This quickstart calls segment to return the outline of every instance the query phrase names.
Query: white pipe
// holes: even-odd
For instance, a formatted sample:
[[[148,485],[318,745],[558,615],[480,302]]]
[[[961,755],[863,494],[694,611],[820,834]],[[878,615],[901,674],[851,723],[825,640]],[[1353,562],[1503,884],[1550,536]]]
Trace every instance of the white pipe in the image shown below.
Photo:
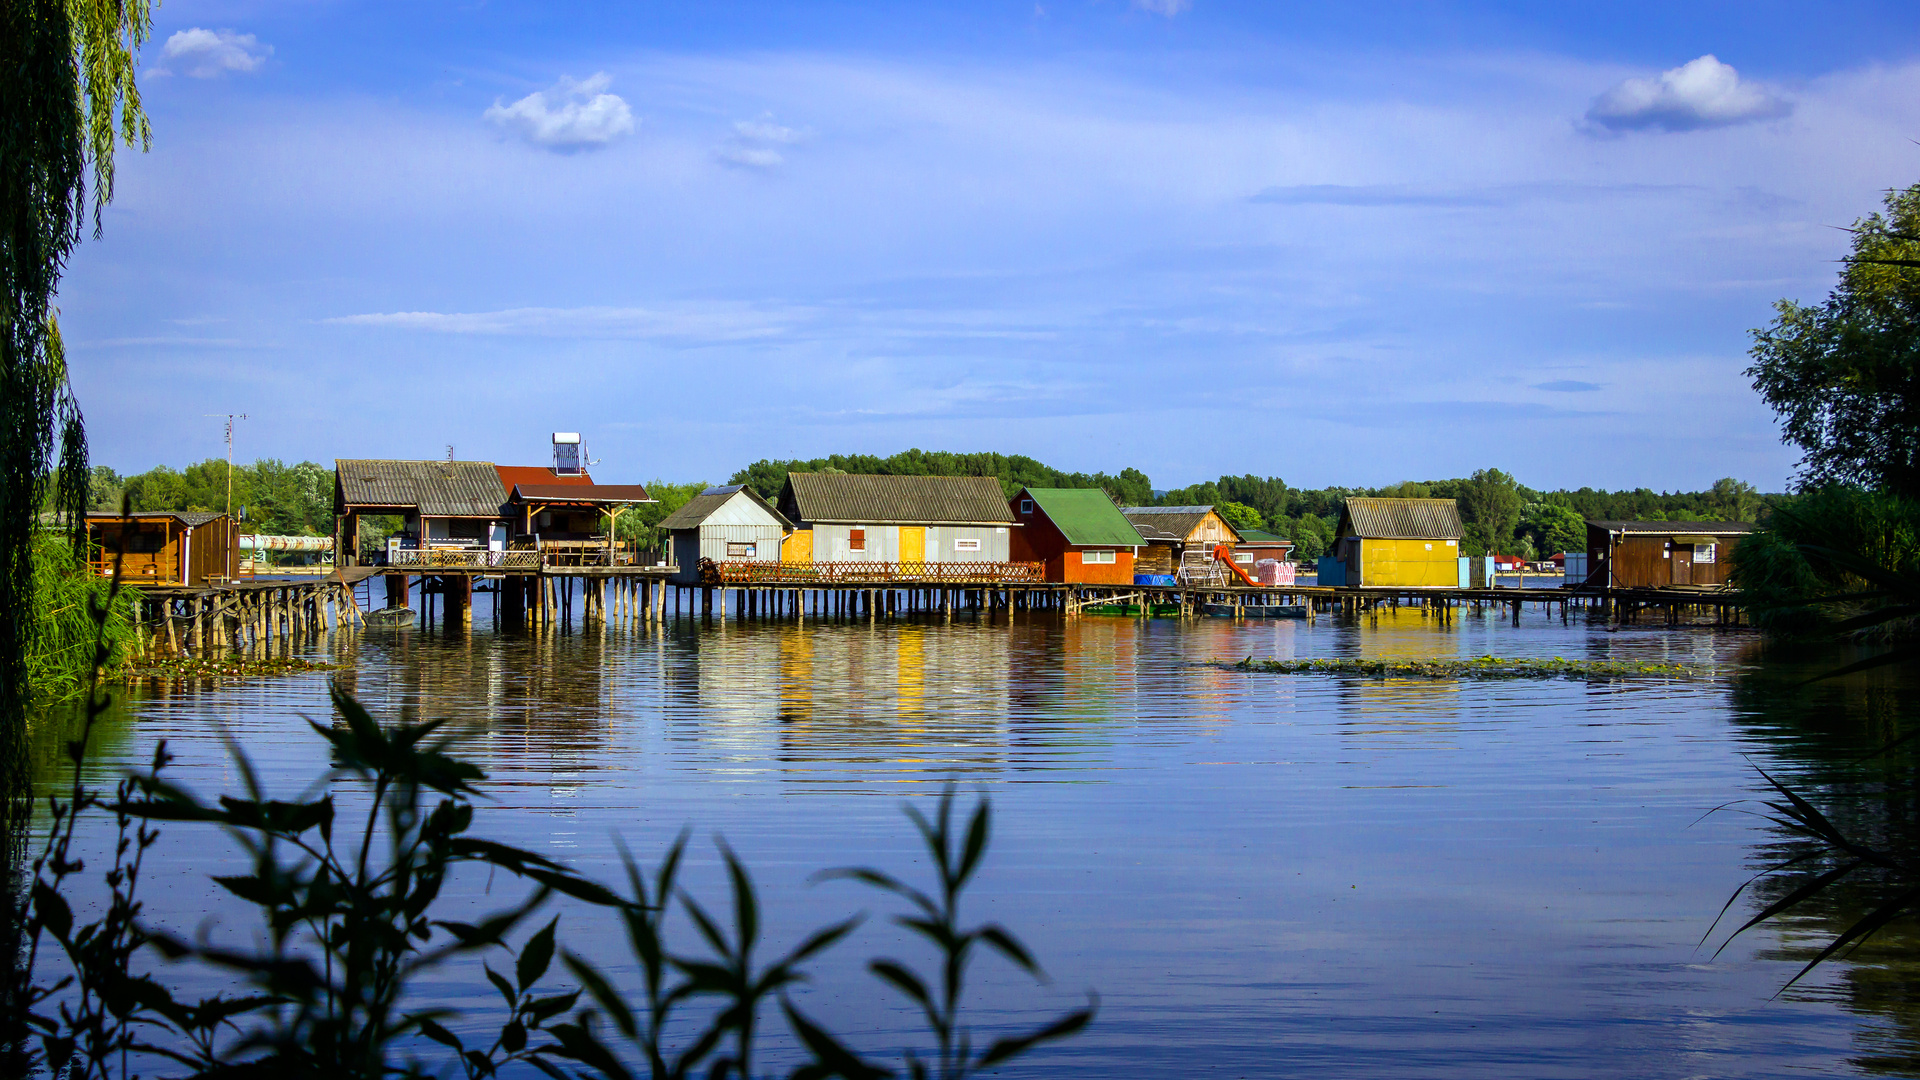
[[[285,536],[244,534],[239,537],[239,550],[244,551],[284,551],[307,552],[330,552],[333,548],[332,537],[310,536]]]

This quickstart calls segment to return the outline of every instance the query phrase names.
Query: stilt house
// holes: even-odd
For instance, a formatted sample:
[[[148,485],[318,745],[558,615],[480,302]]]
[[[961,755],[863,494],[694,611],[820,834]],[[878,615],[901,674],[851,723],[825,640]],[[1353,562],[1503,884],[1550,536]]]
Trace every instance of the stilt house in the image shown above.
[[[447,547],[505,551],[507,535],[504,506],[508,498],[497,467],[491,462],[414,461],[383,459],[337,459],[335,504],[336,526],[336,566],[355,565],[361,562],[360,518],[371,515],[400,516],[403,526],[395,538],[402,548]]]
[[[1330,559],[1343,563],[1347,586],[1461,587],[1460,542],[1464,532],[1455,499],[1373,498],[1347,498],[1341,514]],[[1321,579],[1320,584],[1341,584]]]
[[[1618,588],[1685,586],[1716,586],[1725,584],[1730,567],[1730,553],[1740,540],[1757,528],[1753,523],[1727,522],[1601,521],[1587,521],[1587,575],[1582,583]]]
[[[780,514],[795,525],[781,557],[788,562],[1003,563],[1010,561],[1010,531],[1018,526],[997,479],[990,477],[875,475],[833,473],[790,473],[777,504]]]
[[[659,527],[668,533],[671,551],[678,570],[672,581],[682,585],[699,584],[699,563],[704,558],[716,563],[739,562],[780,562],[783,540],[793,528],[792,522],[745,484],[709,487],[663,520]]]
[[[1146,542],[1136,558],[1135,569],[1137,574],[1174,575],[1188,549],[1207,554],[1218,544],[1238,545],[1243,539],[1240,533],[1210,505],[1167,507],[1126,507],[1122,511]]]
[[[1053,582],[1126,585],[1134,583],[1135,554],[1146,542],[1107,493],[1098,488],[1076,489],[1025,488],[1010,503],[1022,526],[1013,533],[1010,548],[1013,561],[1042,562],[1045,567],[1045,580]]]
[[[128,514],[88,513],[86,530],[95,549],[91,558],[95,573],[110,577],[117,572],[131,585],[204,586],[234,579],[238,572],[238,529],[225,513],[190,511],[138,511]]]

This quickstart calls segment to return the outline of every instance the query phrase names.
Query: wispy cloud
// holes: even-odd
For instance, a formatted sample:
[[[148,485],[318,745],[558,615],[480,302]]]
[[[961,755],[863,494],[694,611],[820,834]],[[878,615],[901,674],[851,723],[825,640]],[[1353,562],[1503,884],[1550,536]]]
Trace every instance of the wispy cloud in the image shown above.
[[[1584,117],[1593,130],[1608,132],[1654,129],[1672,132],[1719,127],[1784,116],[1792,111],[1792,104],[1765,87],[1740,78],[1736,70],[1709,53],[1653,78],[1630,78],[1619,83],[1595,99]]]
[[[1135,9],[1149,12],[1171,18],[1191,8],[1192,0],[1132,0],[1131,6]]]
[[[486,312],[452,313],[421,311],[358,314],[322,320],[328,324],[384,328],[457,335],[610,338],[641,338],[688,343],[737,342],[783,335],[805,316],[805,311],[740,304],[715,304],[652,308],[626,307],[525,307]]]
[[[249,73],[259,70],[273,51],[272,46],[261,44],[254,35],[222,29],[191,28],[173,33],[163,46],[158,64],[148,72],[154,75],[167,75],[177,72],[194,78],[209,79],[232,73]]]
[[[1398,184],[1343,185],[1325,184],[1271,186],[1250,197],[1251,202],[1287,205],[1326,205],[1360,207],[1473,208],[1510,206],[1527,201],[1582,201],[1595,198],[1682,194],[1706,194],[1708,190],[1697,185],[1628,183],[1610,184],[1589,184],[1539,182],[1461,187],[1447,187]],[[1748,189],[1741,189],[1741,197],[1748,197]]]
[[[812,133],[777,123],[771,113],[764,113],[759,119],[734,122],[732,137],[716,150],[716,155],[725,163],[755,169],[771,169],[783,164],[787,158],[780,148],[794,146],[806,140]]]
[[[534,145],[562,152],[596,148],[634,131],[636,125],[626,100],[607,91],[612,79],[604,71],[580,82],[564,76],[552,88],[528,95],[508,105],[497,102],[484,113],[484,118],[498,129],[511,133]]]
[[[1532,388],[1546,391],[1570,393],[1593,392],[1601,390],[1602,386],[1596,383],[1574,380],[1558,380],[1533,384]]]

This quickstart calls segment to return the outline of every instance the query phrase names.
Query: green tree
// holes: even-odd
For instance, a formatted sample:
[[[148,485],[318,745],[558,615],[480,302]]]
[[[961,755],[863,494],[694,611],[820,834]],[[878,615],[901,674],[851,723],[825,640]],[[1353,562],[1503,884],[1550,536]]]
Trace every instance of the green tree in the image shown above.
[[[1261,529],[1264,523],[1263,517],[1259,511],[1250,506],[1238,502],[1228,501],[1217,505],[1216,510],[1219,515],[1237,530]]]
[[[1737,522],[1752,521],[1758,499],[1757,492],[1751,484],[1730,477],[1717,480],[1711,490],[1712,501],[1718,513],[1718,520]]]
[[[1295,543],[1295,558],[1304,561],[1310,561],[1325,555],[1331,546],[1334,536],[1334,526],[1327,518],[1308,512],[1292,522],[1286,534]]]
[[[1583,552],[1586,547],[1586,534],[1585,519],[1570,508],[1542,502],[1528,504],[1522,516],[1522,532],[1531,540],[1536,551],[1546,556],[1561,552]]]
[[[1466,525],[1479,527],[1476,535],[1471,529],[1468,533],[1489,552],[1500,553],[1506,551],[1513,541],[1523,505],[1521,490],[1514,478],[1497,469],[1483,469],[1477,471],[1460,486],[1459,499]]]
[[[1837,286],[1823,303],[1806,307],[1784,298],[1775,305],[1776,318],[1768,328],[1756,330],[1748,376],[1782,423],[1782,439],[1803,451],[1798,482],[1804,487],[1847,483],[1906,497],[1920,497],[1920,276],[1908,268],[1920,255],[1920,185],[1887,193],[1884,214],[1873,214],[1854,223],[1852,249]]]

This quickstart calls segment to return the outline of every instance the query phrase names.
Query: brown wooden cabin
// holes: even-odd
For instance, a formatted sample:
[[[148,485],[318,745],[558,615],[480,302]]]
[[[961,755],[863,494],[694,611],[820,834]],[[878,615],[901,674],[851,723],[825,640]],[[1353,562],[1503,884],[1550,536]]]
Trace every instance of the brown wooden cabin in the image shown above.
[[[1682,586],[1718,586],[1726,583],[1730,568],[1730,553],[1742,538],[1757,527],[1748,522],[1587,521],[1588,574],[1583,584],[1623,588]]]
[[[337,459],[336,464],[336,565],[360,564],[360,517],[371,515],[392,515],[402,517],[401,546],[408,547],[504,548],[505,538],[503,509],[507,497],[497,467],[489,462],[414,461],[385,459]]]
[[[129,514],[89,513],[87,519],[88,536],[94,547],[91,559],[95,572],[109,578],[117,572],[131,585],[205,586],[233,580],[238,574],[238,528],[224,513],[195,511],[137,511]]]
[[[1259,561],[1269,559],[1284,562],[1291,561],[1295,545],[1292,540],[1267,531],[1265,530],[1242,530],[1242,539],[1234,548],[1234,561],[1250,574],[1253,568]]]
[[[1239,545],[1244,537],[1210,505],[1170,507],[1125,507],[1122,512],[1141,535],[1146,545],[1138,550],[1135,560],[1135,574],[1174,575],[1189,547],[1208,552],[1217,544]]]
[[[1024,488],[1010,503],[1022,526],[1014,532],[1011,542],[1012,561],[1043,562],[1046,581],[1095,584],[1130,585],[1134,583],[1135,553],[1145,542],[1113,501],[1101,488],[1061,489]]]

